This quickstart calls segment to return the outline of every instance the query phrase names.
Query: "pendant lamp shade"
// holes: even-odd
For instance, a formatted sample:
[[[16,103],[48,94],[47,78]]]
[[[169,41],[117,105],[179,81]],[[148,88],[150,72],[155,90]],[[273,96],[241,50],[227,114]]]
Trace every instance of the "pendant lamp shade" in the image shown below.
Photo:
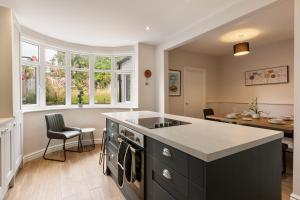
[[[242,42],[244,43],[239,43],[234,45],[233,48],[234,52],[234,56],[240,56],[245,55],[250,53],[250,49],[249,44],[248,42]]]

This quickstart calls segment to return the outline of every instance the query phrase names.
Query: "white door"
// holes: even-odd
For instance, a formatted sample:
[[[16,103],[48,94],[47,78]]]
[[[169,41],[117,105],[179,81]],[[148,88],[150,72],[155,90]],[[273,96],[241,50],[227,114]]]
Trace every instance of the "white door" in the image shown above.
[[[205,108],[206,104],[206,73],[204,69],[202,69],[186,67],[185,69],[184,67],[184,115],[186,116],[198,118],[203,118],[203,115],[202,110]]]

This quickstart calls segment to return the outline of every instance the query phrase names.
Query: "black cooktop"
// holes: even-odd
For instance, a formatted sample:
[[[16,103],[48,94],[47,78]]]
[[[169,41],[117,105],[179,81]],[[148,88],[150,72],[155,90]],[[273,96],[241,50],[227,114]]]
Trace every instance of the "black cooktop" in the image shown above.
[[[133,120],[126,120],[128,121],[135,124],[151,129],[160,128],[175,126],[191,124],[192,123],[180,121],[167,118],[157,117],[152,117],[150,118],[141,118]]]

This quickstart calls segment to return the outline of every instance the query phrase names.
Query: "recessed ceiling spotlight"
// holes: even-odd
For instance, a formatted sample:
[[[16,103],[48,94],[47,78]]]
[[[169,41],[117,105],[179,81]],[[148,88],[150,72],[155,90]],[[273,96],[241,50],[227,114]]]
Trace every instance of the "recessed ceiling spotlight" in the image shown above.
[[[150,26],[146,26],[145,30],[146,28],[146,31],[150,31],[151,29],[151,27]]]

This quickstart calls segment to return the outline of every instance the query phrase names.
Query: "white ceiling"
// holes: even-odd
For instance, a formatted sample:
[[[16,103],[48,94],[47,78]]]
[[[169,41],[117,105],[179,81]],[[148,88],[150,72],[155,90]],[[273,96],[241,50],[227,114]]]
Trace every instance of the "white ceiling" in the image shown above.
[[[177,32],[188,27],[196,22],[229,6],[241,0],[141,0],[44,0],[0,0],[0,5],[4,5],[13,8],[17,18],[22,25],[41,33],[52,37],[70,42],[96,46],[112,46],[131,45],[137,42],[144,42],[152,44],[157,44],[164,41]],[[150,26],[151,30],[146,32],[146,26]]]
[[[243,17],[228,24],[211,31],[200,36],[191,42],[178,48],[180,49],[192,52],[201,53],[216,56],[221,56],[225,55],[232,54],[233,50],[233,45],[239,42],[238,35],[244,34],[244,40],[250,42],[250,48],[259,46],[264,45],[278,41],[292,39],[294,34],[293,9],[293,0],[281,0],[276,3]],[[224,36],[229,35],[233,32],[231,37],[226,37],[231,41],[224,41]],[[255,33],[251,33],[251,30],[258,31]],[[247,39],[247,34],[249,33],[250,39]],[[251,34],[256,37],[251,38]],[[237,35],[236,36],[236,31],[240,33]],[[240,42],[244,41],[240,38]],[[256,36],[254,35],[259,34]]]

